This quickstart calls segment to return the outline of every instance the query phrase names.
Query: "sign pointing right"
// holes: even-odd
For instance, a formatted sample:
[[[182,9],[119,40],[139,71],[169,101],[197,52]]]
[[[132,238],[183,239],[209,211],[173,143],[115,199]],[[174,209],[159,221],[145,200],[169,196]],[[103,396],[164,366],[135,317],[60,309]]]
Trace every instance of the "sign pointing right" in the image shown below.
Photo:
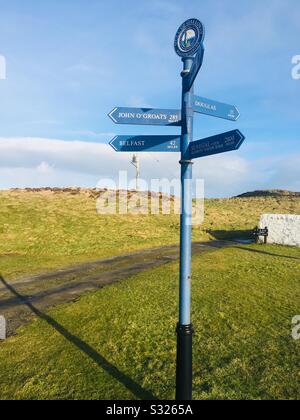
[[[240,114],[238,110],[234,105],[230,105],[223,103],[211,100],[206,98],[195,96],[193,102],[193,110],[196,112],[228,120],[235,121],[239,118]]]
[[[197,141],[191,142],[189,148],[190,158],[193,159],[199,158],[231,151],[238,150],[244,141],[245,137],[239,130],[235,130],[229,132],[204,139]]]

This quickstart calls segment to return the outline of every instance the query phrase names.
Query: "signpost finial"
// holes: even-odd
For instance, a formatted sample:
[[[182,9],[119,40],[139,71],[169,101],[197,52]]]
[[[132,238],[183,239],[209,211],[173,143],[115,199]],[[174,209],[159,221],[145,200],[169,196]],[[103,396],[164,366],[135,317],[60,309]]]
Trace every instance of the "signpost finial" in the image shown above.
[[[176,34],[174,44],[175,50],[178,55],[183,58],[188,58],[192,57],[203,47],[203,43],[205,36],[205,29],[203,24],[197,19],[189,19],[182,24],[179,28]]]

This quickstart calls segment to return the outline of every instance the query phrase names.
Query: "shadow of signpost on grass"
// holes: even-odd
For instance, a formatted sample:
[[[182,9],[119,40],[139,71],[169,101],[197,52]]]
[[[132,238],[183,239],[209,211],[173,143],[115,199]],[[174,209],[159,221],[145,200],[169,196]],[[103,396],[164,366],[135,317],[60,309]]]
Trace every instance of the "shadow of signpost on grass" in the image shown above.
[[[253,231],[249,230],[217,230],[219,231],[208,230],[208,233],[216,239],[221,240],[227,240],[232,241],[238,243],[242,243],[241,239],[244,240],[246,246],[246,241],[249,240],[249,244],[255,242],[254,239]],[[247,252],[262,254],[275,257],[290,259],[299,260],[300,258],[298,257],[278,254],[264,250],[263,244],[261,249],[257,249],[241,246],[236,246],[234,247]]]
[[[138,398],[142,400],[156,400],[157,398],[149,391],[143,388],[137,383],[129,377],[118,370],[118,368],[113,365],[89,345],[79,338],[75,336],[67,330],[55,320],[38,309],[29,301],[28,297],[22,295],[0,275],[0,282],[15,296],[19,299],[21,303],[27,306],[34,315],[45,321],[58,332],[95,362],[95,363],[123,385]]]
[[[300,260],[300,258],[298,257],[291,256],[278,254],[267,251],[255,249],[247,248],[240,246],[236,246],[236,248],[243,250],[243,251],[255,253],[262,254],[269,256],[271,256],[281,258],[292,259],[296,260]]]

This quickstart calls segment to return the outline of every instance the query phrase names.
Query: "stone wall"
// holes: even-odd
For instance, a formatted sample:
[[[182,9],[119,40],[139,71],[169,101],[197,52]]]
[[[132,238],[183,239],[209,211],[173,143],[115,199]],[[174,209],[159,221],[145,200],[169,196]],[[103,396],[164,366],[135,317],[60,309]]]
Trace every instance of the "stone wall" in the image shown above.
[[[278,215],[266,214],[261,217],[259,228],[263,228],[268,227],[269,231],[268,243],[275,244],[287,245],[292,246],[296,246],[300,247],[300,215]]]
[[[6,321],[4,317],[2,316],[0,316],[0,340],[5,340],[6,338]]]

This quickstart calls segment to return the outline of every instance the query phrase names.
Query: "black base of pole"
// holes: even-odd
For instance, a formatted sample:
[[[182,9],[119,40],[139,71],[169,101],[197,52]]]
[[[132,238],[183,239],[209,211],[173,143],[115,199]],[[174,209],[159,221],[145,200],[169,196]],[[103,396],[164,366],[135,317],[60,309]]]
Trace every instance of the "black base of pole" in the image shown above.
[[[194,331],[192,324],[183,326],[178,324],[177,329],[177,361],[176,384],[176,400],[181,401],[192,401],[192,338]]]

